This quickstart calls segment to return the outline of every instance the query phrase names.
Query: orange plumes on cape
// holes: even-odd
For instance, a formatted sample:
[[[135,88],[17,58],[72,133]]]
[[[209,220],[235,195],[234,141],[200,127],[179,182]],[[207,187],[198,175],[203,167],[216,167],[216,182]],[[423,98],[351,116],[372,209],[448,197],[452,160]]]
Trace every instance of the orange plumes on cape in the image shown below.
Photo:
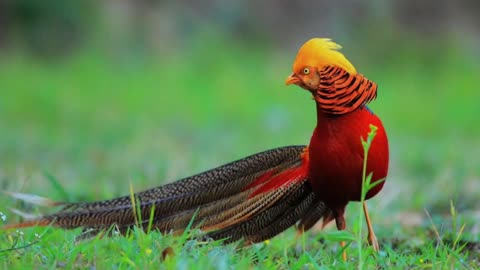
[[[344,210],[349,201],[360,201],[362,181],[363,151],[360,138],[366,138],[370,125],[378,126],[378,131],[369,151],[367,173],[373,172],[373,182],[382,180],[387,176],[388,162],[388,147],[387,138],[380,119],[367,108],[366,104],[376,97],[377,85],[360,74],[339,50],[340,46],[327,39],[314,38],[308,41],[300,49],[293,65],[293,73],[287,78],[286,85],[295,84],[312,93],[317,108],[317,124],[308,146],[290,146],[269,150],[181,180],[134,194],[140,214],[135,212],[130,195],[105,201],[72,203],[58,203],[31,195],[11,194],[19,199],[55,206],[64,205],[60,211],[18,224],[7,225],[3,228],[14,228],[50,225],[67,229],[81,227],[97,233],[115,226],[120,232],[124,232],[138,223],[146,225],[152,217],[153,228],[163,232],[178,232],[184,230],[193,218],[193,226],[204,230],[206,238],[224,239],[228,242],[244,239],[248,242],[258,242],[272,237],[296,224],[302,231],[310,228],[318,221],[323,219],[324,225],[334,219],[339,230],[345,229]],[[367,199],[372,197],[380,191],[385,182],[381,182],[368,192]],[[376,247],[376,242],[365,207],[365,212],[369,226],[369,240]],[[136,222],[136,215],[145,218]]]

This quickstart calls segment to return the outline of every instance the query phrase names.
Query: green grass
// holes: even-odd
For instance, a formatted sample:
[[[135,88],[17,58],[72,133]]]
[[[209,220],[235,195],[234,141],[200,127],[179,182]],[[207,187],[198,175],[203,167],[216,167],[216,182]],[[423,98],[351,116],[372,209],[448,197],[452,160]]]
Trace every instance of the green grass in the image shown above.
[[[208,44],[197,43],[186,49],[165,54],[126,56],[94,50],[86,50],[68,58],[51,62],[38,60],[21,53],[5,54],[0,61],[0,187],[4,190],[32,193],[58,200],[76,201],[105,199],[129,193],[129,183],[137,191],[168,182],[262,150],[285,145],[308,143],[315,122],[314,105],[306,92],[294,87],[285,87],[283,81],[290,71],[294,51],[273,51],[260,47],[231,44],[216,40]],[[477,81],[479,66],[473,57],[456,48],[439,52],[440,57],[425,49],[407,50],[401,48],[385,56],[383,65],[360,58],[350,47],[347,53],[360,71],[379,83],[379,97],[370,107],[382,118],[388,132],[391,148],[391,166],[385,189],[368,203],[382,251],[374,255],[366,245],[362,253],[363,268],[431,269],[480,267],[479,226],[480,132]],[[136,231],[127,237],[117,237],[74,243],[79,231],[65,231],[48,228],[36,228],[0,233],[0,267],[6,269],[43,268],[84,268],[109,269],[113,268],[220,269],[232,268],[279,269],[353,269],[358,267],[357,242],[351,242],[347,249],[351,257],[347,263],[342,262],[338,241],[346,237],[331,228],[323,232],[310,232],[297,239],[292,229],[267,242],[244,248],[239,245],[222,246],[219,242],[203,243],[185,238]],[[7,208],[15,207],[38,212],[2,196],[0,200],[0,211],[6,215],[6,223],[18,220]],[[358,204],[351,203],[347,210],[347,229],[358,234]],[[171,246],[175,255],[162,260],[162,251]],[[458,210],[451,211],[450,200]]]

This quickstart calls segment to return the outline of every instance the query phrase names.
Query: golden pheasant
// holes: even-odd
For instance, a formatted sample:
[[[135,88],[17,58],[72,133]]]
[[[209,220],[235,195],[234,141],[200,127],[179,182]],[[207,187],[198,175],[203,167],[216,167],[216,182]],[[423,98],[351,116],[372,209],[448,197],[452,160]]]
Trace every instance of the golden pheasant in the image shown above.
[[[143,217],[138,223],[145,225],[151,220],[154,229],[164,232],[178,232],[184,230],[193,218],[193,226],[201,229],[210,239],[224,239],[228,242],[244,239],[249,243],[258,242],[272,237],[296,224],[302,230],[308,230],[322,218],[324,225],[335,219],[338,230],[345,230],[344,210],[349,201],[359,201],[361,197],[364,154],[360,138],[366,138],[370,124],[378,127],[377,134],[372,143],[368,157],[367,173],[372,173],[372,182],[380,182],[367,193],[366,199],[373,197],[382,189],[387,172],[389,155],[387,138],[380,119],[367,108],[366,104],[376,97],[377,85],[360,74],[339,50],[340,46],[328,39],[314,38],[305,43],[300,49],[293,64],[293,72],[286,80],[286,85],[295,84],[307,90],[312,94],[317,110],[317,124],[308,146],[289,146],[262,152],[190,177],[134,194],[140,213],[135,213],[131,195],[104,201],[72,203],[56,203],[45,199],[39,201],[54,206],[63,205],[62,209],[54,213],[20,223],[5,226],[4,228],[17,228],[33,226],[53,226],[67,229],[81,227],[98,232],[108,229],[114,225],[123,233],[136,224],[136,217]],[[364,205],[369,231],[369,241],[378,249],[377,243]],[[14,194],[17,198],[24,199],[26,195]]]

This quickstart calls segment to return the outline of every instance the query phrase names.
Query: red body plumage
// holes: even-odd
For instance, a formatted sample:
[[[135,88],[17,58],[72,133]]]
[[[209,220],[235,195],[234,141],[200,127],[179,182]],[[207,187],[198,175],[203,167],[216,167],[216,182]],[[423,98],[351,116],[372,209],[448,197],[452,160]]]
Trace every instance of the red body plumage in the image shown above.
[[[377,133],[370,147],[367,160],[367,174],[372,173],[372,182],[382,181],[368,191],[365,200],[373,197],[382,189],[388,172],[389,156],[389,150],[387,136],[381,121],[375,114],[366,107],[359,108],[353,112],[340,116],[327,114],[317,105],[317,124],[308,147],[302,156],[302,163],[292,168],[282,171],[270,171],[258,177],[253,183],[246,187],[246,190],[255,186],[260,186],[251,196],[271,191],[295,181],[300,181],[306,178],[319,197],[333,212],[333,217],[337,222],[337,226],[341,229],[345,227],[343,214],[349,201],[360,201],[361,197],[364,153],[361,138],[366,139],[371,125],[377,126]],[[328,223],[331,219],[323,220]]]
[[[373,171],[372,182],[385,179],[388,171],[389,151],[387,137],[380,119],[365,107],[343,116],[333,116],[323,113],[321,109],[317,108],[317,125],[311,139],[309,147],[309,170],[308,178],[314,190],[327,205],[333,210],[338,210],[342,214],[346,205],[350,201],[360,201],[363,169],[363,160],[364,152],[360,138],[366,138],[371,124],[378,127],[377,133],[372,143],[367,160],[367,175]],[[384,182],[382,181],[367,193],[366,199],[373,197],[382,189]]]

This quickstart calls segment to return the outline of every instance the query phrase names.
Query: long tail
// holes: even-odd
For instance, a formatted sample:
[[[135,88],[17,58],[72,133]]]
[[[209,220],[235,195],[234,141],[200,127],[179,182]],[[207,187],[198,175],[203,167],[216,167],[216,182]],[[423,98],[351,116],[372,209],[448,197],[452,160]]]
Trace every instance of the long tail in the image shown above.
[[[114,225],[122,232],[137,224],[145,225],[152,221],[153,228],[163,232],[179,232],[185,229],[193,218],[193,226],[201,229],[206,232],[206,237],[216,239],[228,238],[227,242],[243,238],[250,242],[258,242],[272,237],[300,221],[305,227],[310,227],[329,212],[313,192],[307,178],[308,160],[304,154],[305,146],[290,146],[265,151],[196,175],[168,184],[134,194],[136,209],[132,203],[132,196],[126,196],[104,201],[80,203],[63,204],[63,208],[58,212],[21,223],[4,226],[4,229],[18,228],[34,226],[53,226],[68,229],[80,227],[91,229],[95,232],[105,230]],[[15,198],[51,206],[57,206],[62,204],[38,197],[12,193]]]

